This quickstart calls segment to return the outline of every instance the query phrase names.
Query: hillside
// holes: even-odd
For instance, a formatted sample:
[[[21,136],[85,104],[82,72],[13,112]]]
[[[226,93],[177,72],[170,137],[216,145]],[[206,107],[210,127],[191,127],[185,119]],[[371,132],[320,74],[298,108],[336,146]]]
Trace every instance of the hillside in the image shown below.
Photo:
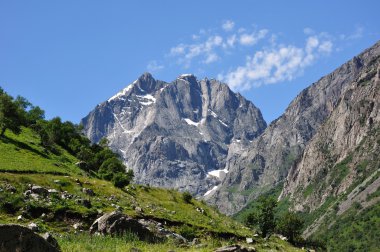
[[[74,164],[80,161],[64,149],[57,146],[59,152],[53,153],[41,147],[39,138],[30,128],[22,128],[21,134],[17,135],[7,131],[0,142],[0,224],[13,223],[27,225],[33,222],[38,225],[38,232],[53,232],[57,237],[63,251],[107,251],[129,249],[136,246],[146,251],[166,251],[175,245],[171,243],[150,244],[131,238],[103,237],[91,238],[86,231],[95,219],[100,215],[117,209],[130,216],[137,218],[151,219],[163,223],[165,227],[190,239],[194,237],[201,237],[202,243],[207,242],[205,246],[197,248],[185,246],[178,251],[208,251],[229,242],[225,238],[235,237],[235,242],[251,236],[253,232],[203,203],[192,199],[189,203],[185,202],[182,194],[174,190],[168,190],[138,185],[130,185],[123,189],[117,188],[110,182],[90,176]],[[274,237],[265,242],[259,238],[255,238],[255,248],[264,251],[271,248],[279,250],[296,251],[293,247],[278,238]],[[42,187],[49,191],[48,195],[26,194],[32,185]]]
[[[365,71],[351,83],[327,121],[320,127],[297,163],[291,168],[282,192],[281,199],[288,198],[293,209],[307,214],[308,227],[304,232],[304,237],[321,237],[327,239],[329,245],[336,250],[364,250],[368,251],[380,247],[380,243],[373,238],[374,234],[379,234],[380,219],[378,213],[379,209],[380,173],[380,79],[380,56],[367,63],[363,63]],[[342,235],[336,237],[337,232]],[[342,245],[337,245],[337,240]]]
[[[302,156],[303,152],[320,128],[337,108],[346,93],[351,87],[352,83],[365,76],[370,70],[374,68],[380,54],[380,41],[331,73],[323,77],[304,90],[291,102],[283,115],[269,125],[264,132],[245,148],[229,152],[225,169],[230,171],[225,177],[213,196],[207,201],[217,206],[223,213],[232,214],[236,213],[242,209],[251,201],[255,199],[260,195],[282,184],[288,176],[289,171]],[[318,162],[313,166],[319,166]],[[372,95],[369,91],[367,95]],[[345,113],[350,111],[342,111]]]

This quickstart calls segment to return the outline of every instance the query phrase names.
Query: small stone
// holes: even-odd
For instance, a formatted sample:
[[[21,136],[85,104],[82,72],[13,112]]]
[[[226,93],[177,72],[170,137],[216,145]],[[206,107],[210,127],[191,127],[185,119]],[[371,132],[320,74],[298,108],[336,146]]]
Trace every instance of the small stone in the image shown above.
[[[48,193],[51,194],[55,194],[59,193],[59,191],[55,189],[48,189]]]
[[[90,196],[95,196],[95,194],[93,190],[88,188],[84,188],[83,187],[82,192]]]
[[[18,221],[21,221],[23,219],[22,215],[19,215],[17,218]]]
[[[59,249],[59,245],[57,241],[51,234],[47,232],[48,233],[45,233],[42,237],[50,244],[54,247],[58,249]]]
[[[28,227],[30,229],[33,231],[38,231],[39,228],[37,224],[32,222],[32,223],[29,224]]]
[[[246,243],[249,244],[253,243],[253,238],[246,238]]]
[[[31,191],[36,194],[43,195],[44,195],[48,194],[48,190],[47,189],[40,186],[32,186]]]

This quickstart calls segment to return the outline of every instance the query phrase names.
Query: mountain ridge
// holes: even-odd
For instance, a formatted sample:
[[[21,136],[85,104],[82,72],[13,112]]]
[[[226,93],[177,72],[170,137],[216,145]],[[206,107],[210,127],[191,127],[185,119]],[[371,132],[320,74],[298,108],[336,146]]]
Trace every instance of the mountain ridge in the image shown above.
[[[111,148],[120,153],[127,165],[135,171],[137,182],[157,186],[172,187],[201,196],[215,187],[221,180],[212,171],[219,171],[223,173],[225,158],[231,145],[245,146],[262,132],[266,125],[259,109],[239,94],[233,93],[228,86],[214,79],[207,79],[199,80],[192,74],[180,75],[171,83],[155,80],[150,73],[144,73],[141,77],[105,102],[101,103],[86,117],[81,122],[84,127],[84,131],[91,141],[96,142],[105,136],[109,140]]]

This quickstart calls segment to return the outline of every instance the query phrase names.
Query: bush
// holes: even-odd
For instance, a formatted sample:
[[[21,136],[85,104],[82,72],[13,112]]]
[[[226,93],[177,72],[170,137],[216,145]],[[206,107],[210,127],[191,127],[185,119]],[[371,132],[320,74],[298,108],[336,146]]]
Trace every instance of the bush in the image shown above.
[[[280,219],[278,225],[278,231],[283,235],[288,238],[291,243],[293,243],[300,237],[302,228],[304,223],[301,218],[296,215],[297,214],[290,212],[286,212]]]
[[[182,196],[185,203],[189,203],[187,204],[191,203],[192,197],[192,195],[188,192],[184,192]]]
[[[116,173],[113,177],[112,181],[115,187],[122,188],[130,184],[131,180],[131,179],[127,174],[121,173]]]
[[[195,227],[186,225],[185,225],[181,226],[181,227],[179,231],[180,235],[181,235],[187,239],[190,240],[194,239],[197,235],[197,229]]]
[[[22,207],[23,203],[23,199],[19,195],[7,193],[4,193],[0,199],[0,209],[4,212],[8,214],[14,214]]]

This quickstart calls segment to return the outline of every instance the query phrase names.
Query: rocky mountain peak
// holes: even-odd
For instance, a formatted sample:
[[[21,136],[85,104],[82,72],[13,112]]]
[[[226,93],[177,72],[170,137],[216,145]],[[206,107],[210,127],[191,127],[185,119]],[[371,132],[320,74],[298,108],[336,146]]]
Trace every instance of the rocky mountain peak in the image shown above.
[[[141,77],[104,103],[100,104],[86,117],[82,121],[85,133],[94,143],[105,137],[109,140],[111,148],[120,153],[128,167],[133,169],[136,175],[136,182],[141,183],[186,190],[200,196],[215,187],[222,178],[221,173],[229,172],[223,169],[230,146],[243,148],[250,141],[262,133],[266,126],[260,111],[253,104],[242,97],[232,92],[227,85],[215,80],[204,79],[199,81],[193,74],[183,74],[170,83],[156,80],[149,74],[145,72]]]

